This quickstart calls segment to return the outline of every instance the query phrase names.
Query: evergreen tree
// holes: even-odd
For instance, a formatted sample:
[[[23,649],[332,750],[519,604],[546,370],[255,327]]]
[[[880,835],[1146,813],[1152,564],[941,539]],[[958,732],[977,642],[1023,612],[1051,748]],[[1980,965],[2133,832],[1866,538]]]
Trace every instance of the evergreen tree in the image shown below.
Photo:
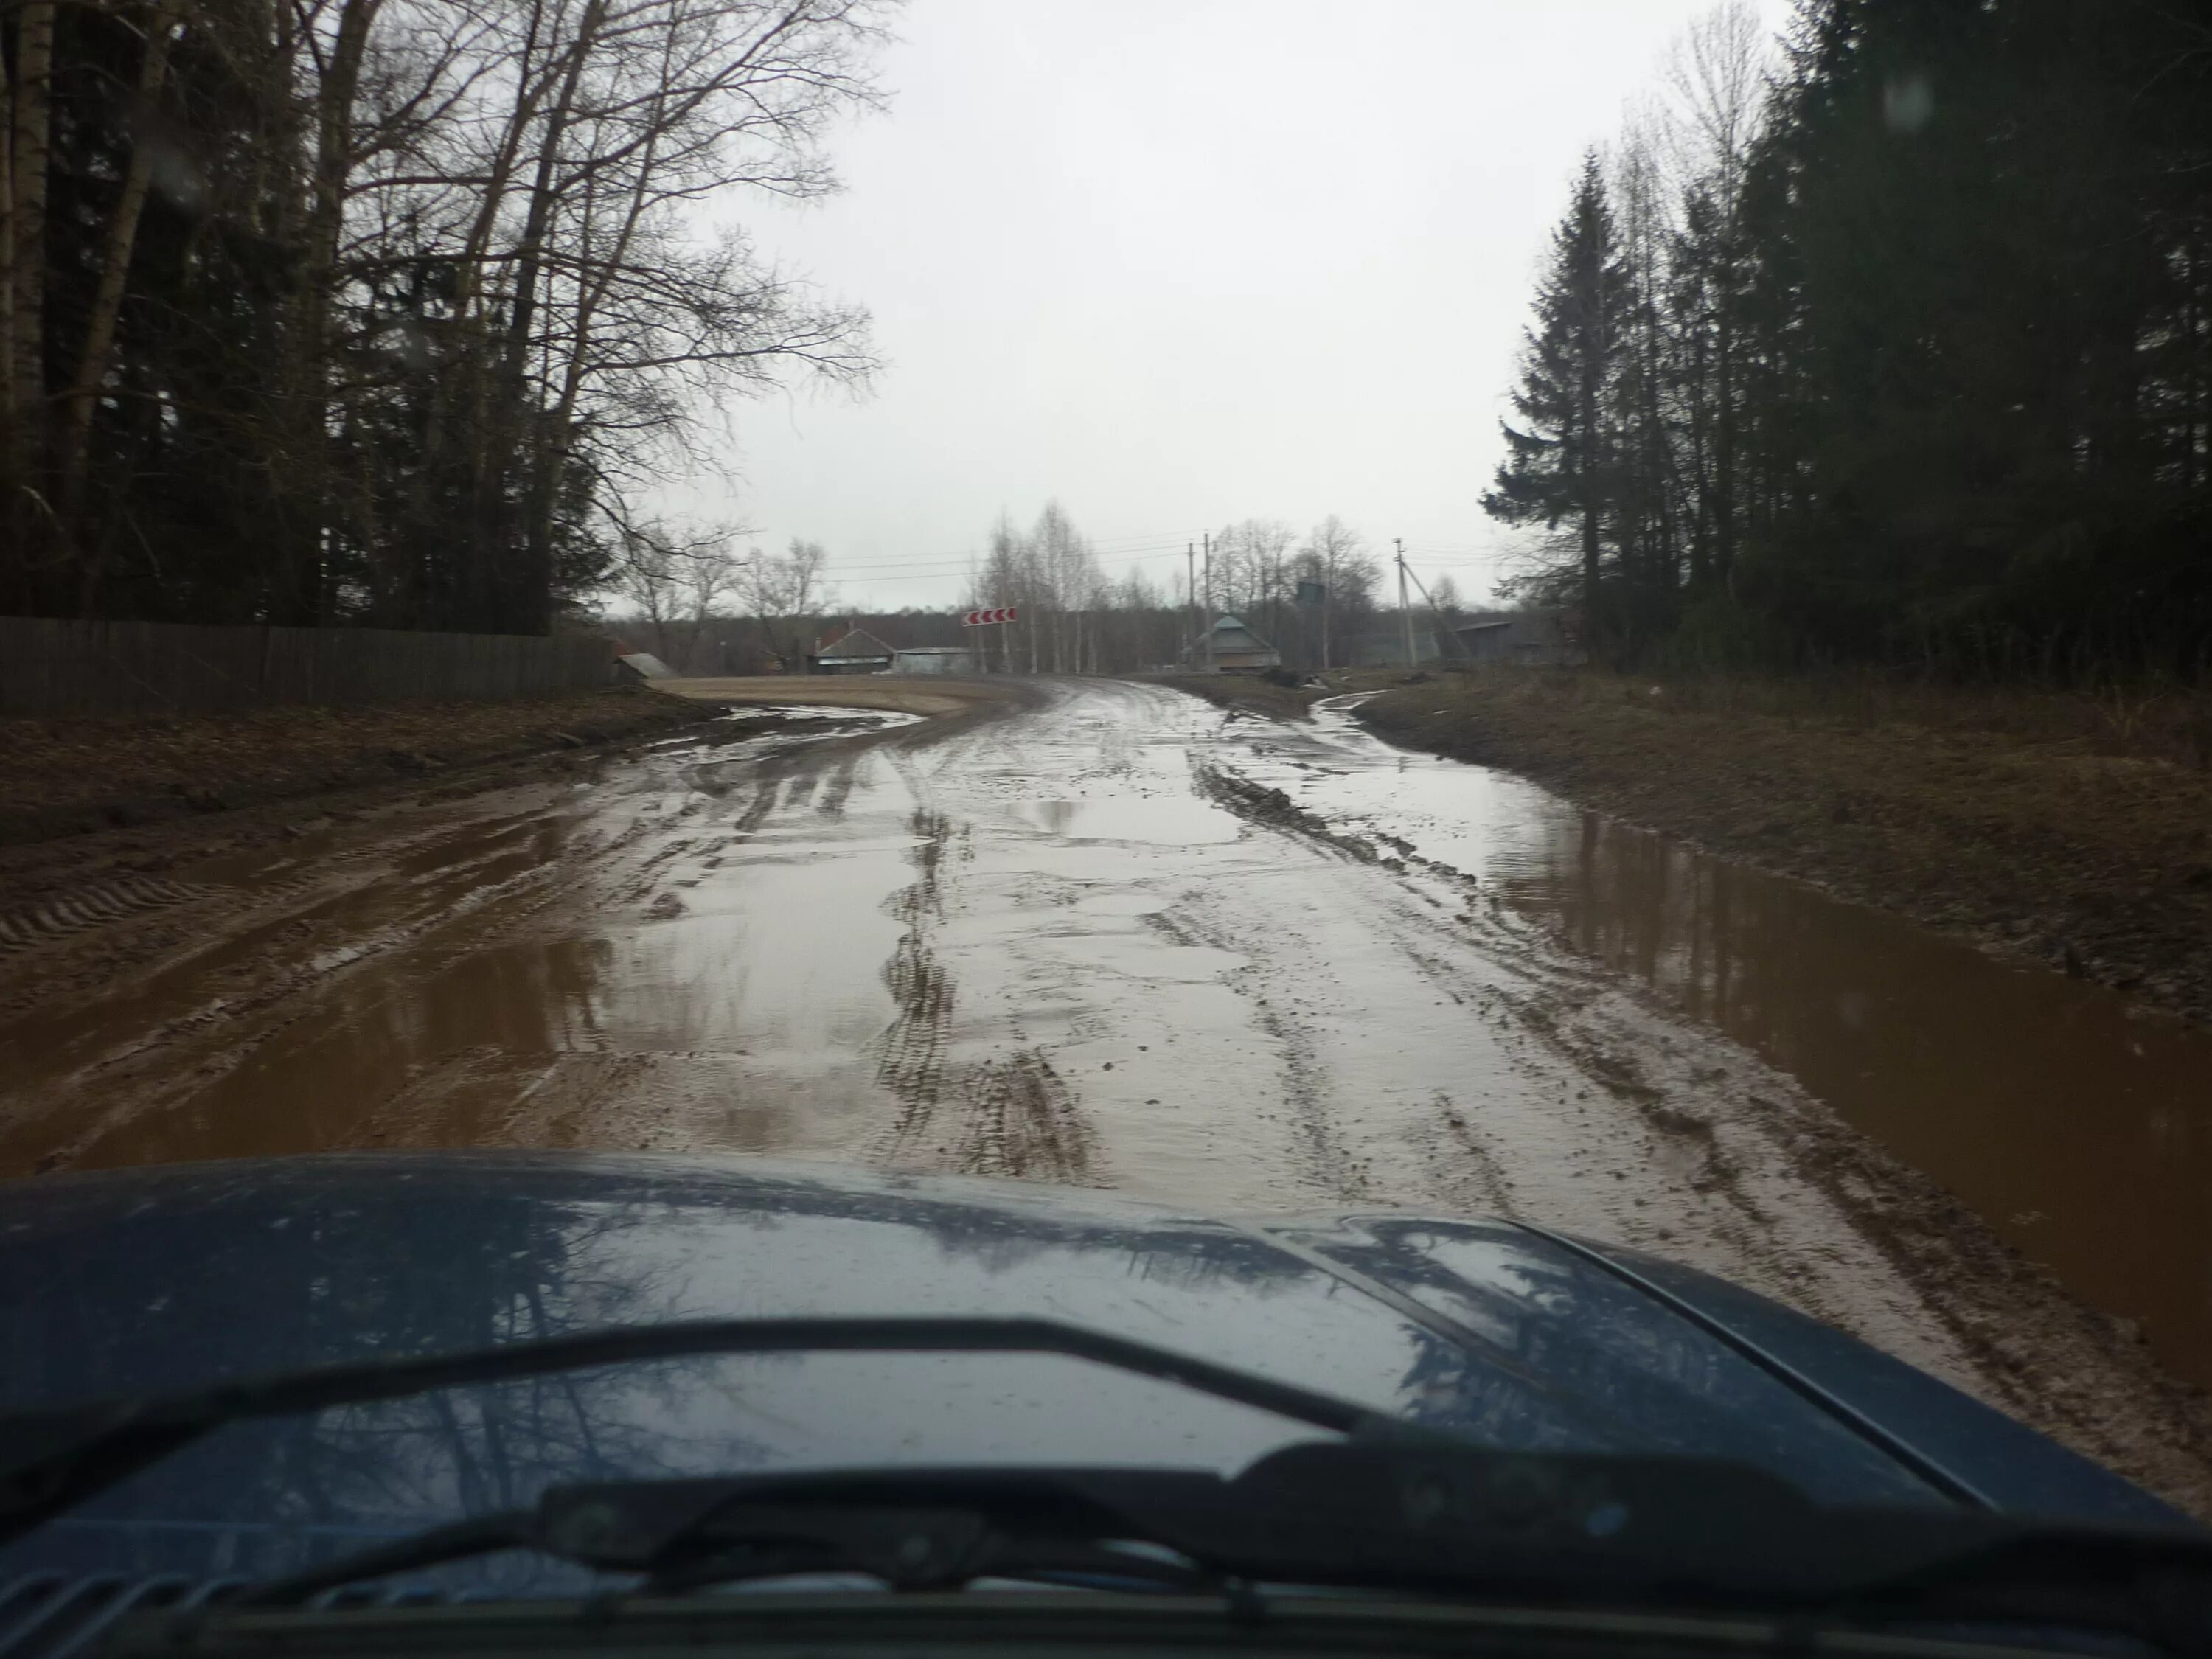
[[[1509,524],[1542,524],[1550,531],[1571,520],[1577,533],[1585,634],[1596,640],[1612,633],[1602,602],[1603,549],[1618,447],[1616,404],[1633,294],[1597,155],[1587,155],[1568,212],[1553,235],[1551,264],[1540,285],[1534,305],[1536,325],[1526,332],[1519,380],[1511,400],[1522,424],[1502,423],[1510,452],[1483,503],[1486,513]]]

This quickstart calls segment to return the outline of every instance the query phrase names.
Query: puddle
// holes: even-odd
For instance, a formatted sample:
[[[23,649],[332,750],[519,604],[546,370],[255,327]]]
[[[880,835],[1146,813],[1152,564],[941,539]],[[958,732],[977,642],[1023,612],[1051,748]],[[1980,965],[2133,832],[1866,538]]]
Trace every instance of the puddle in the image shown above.
[[[697,729],[636,745],[629,752],[634,756],[665,755],[696,750],[703,755],[740,756],[795,738],[812,740],[867,732],[879,732],[920,722],[924,716],[900,711],[817,705],[747,705],[731,708],[716,717],[703,737]],[[763,728],[733,740],[713,731],[713,726],[735,723]]]
[[[57,1150],[80,1168],[393,1145],[581,1144],[833,1151],[867,1127],[886,1103],[871,1045],[896,1012],[882,970],[903,931],[884,907],[910,878],[906,799],[850,754],[790,776],[754,776],[720,800],[684,788],[691,769],[677,752],[638,767],[644,794],[602,787],[578,808],[558,805],[443,824],[432,814],[395,845],[348,843],[336,830],[278,852],[240,852],[193,873],[278,897],[278,908],[101,997],[27,1025],[0,1025],[8,1112],[0,1115],[0,1168],[27,1174]]]
[[[1237,841],[1242,827],[1237,818],[1206,801],[1186,794],[1030,801],[1021,805],[1021,817],[1038,828],[1066,840],[1125,842],[1167,846],[1221,844]]]
[[[2212,1036],[2161,1018],[2140,1017],[2119,994],[2038,969],[2009,966],[1911,925],[1586,814],[1561,815],[1502,884],[1511,903],[1552,918],[1576,947],[1639,978],[1788,1071],[1847,1118],[1962,1198],[2003,1238],[2057,1273],[2085,1301],[2141,1323],[2168,1365],[2202,1384],[2212,1382]]]
[[[2212,1387],[2212,1034],[2136,1012],[2120,994],[2039,969],[2007,964],[1911,923],[1583,812],[1522,779],[1389,749],[1326,709],[1311,738],[1273,744],[1263,775],[1336,823],[1392,830],[1426,855],[1473,873],[1518,910],[1785,1070],[1854,1125],[1953,1191],[2002,1237],[2094,1306],[2141,1323],[2154,1352],[2181,1376]]]

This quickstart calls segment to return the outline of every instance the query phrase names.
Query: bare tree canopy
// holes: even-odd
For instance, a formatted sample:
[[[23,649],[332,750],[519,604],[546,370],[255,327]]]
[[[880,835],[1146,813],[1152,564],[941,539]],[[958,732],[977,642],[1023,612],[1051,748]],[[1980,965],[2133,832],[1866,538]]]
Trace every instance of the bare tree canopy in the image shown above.
[[[654,533],[635,530],[632,503],[684,455],[698,417],[717,400],[757,392],[791,371],[856,382],[872,368],[861,314],[820,302],[733,229],[708,232],[696,204],[732,191],[807,198],[835,188],[821,143],[834,116],[876,100],[870,68],[890,0],[120,0],[108,6],[18,5],[0,20],[9,114],[0,279],[0,606],[28,612],[543,631],[565,601],[636,572]]]

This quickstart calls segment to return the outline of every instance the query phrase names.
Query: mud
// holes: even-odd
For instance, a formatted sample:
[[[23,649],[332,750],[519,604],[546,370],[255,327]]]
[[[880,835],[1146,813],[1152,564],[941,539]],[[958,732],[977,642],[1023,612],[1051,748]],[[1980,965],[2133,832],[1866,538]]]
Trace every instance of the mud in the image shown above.
[[[672,731],[698,720],[702,711],[686,702],[631,687],[493,702],[392,704],[337,708],[294,707],[166,717],[100,715],[0,719],[0,753],[7,757],[7,789],[0,802],[0,848],[240,811],[338,792],[371,791],[423,775],[461,776]]]
[[[903,712],[932,719],[986,711],[1033,701],[1024,683],[1000,678],[969,679],[954,677],[857,675],[796,678],[781,676],[678,678],[654,682],[656,690],[668,695],[730,707],[772,705],[783,708],[797,698],[817,706]]]
[[[0,956],[0,1167],[8,1170],[370,1146],[513,1145],[763,1152],[1113,1186],[1216,1212],[1382,1206],[1503,1212],[1665,1251],[1778,1296],[1970,1388],[2203,1512],[2212,1509],[2203,1402],[2163,1376],[2140,1343],[2008,1251],[1969,1210],[1814,1097],[1787,1043],[1724,1030],[1683,986],[1577,937],[1560,804],[1498,775],[1400,755],[1328,712],[1310,727],[1235,717],[1159,687],[1082,681],[927,722],[748,731],[735,722],[507,789],[411,802],[209,850]],[[1738,992],[1758,978],[1757,952],[1739,945]],[[1614,902],[1595,877],[1590,913]]]

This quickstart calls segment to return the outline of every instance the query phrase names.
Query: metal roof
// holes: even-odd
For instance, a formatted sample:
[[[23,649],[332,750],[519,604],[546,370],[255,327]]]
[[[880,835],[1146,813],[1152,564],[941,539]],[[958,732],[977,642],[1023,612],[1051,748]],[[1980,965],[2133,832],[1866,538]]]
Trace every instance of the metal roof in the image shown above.
[[[854,629],[841,637],[827,648],[813,654],[816,661],[823,661],[888,659],[895,654],[893,648],[864,629]]]

